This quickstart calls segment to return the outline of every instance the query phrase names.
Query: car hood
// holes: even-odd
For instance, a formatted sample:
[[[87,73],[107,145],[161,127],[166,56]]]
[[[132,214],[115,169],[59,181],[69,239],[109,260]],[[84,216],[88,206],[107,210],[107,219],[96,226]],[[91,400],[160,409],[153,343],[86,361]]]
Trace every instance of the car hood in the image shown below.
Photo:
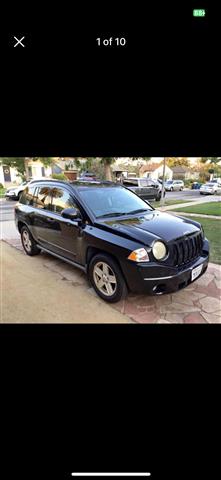
[[[120,234],[124,234],[129,237],[145,243],[145,244],[159,238],[167,242],[189,234],[194,233],[200,230],[200,224],[187,219],[155,210],[145,214],[140,214],[136,216],[116,218],[109,220],[101,219],[98,223],[104,226],[110,230]]]

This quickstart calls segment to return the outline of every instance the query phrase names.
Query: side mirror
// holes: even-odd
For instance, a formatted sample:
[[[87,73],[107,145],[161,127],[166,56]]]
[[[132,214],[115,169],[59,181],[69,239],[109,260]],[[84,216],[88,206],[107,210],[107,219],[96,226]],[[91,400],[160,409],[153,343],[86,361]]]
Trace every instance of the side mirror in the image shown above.
[[[70,220],[77,221],[81,221],[80,215],[78,210],[74,208],[65,208],[61,213],[62,217],[63,217]]]

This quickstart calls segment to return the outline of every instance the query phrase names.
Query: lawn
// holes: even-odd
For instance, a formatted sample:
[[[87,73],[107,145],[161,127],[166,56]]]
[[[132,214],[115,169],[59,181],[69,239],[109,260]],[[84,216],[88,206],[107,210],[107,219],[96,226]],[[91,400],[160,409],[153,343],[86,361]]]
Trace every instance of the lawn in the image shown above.
[[[221,220],[212,219],[199,217],[191,217],[191,220],[193,220],[198,222],[203,226],[205,234],[210,243],[210,261],[214,263],[221,264],[221,250],[220,246],[221,232]]]
[[[218,202],[212,202],[185,207],[177,208],[176,211],[191,213],[201,214],[212,215],[221,216],[221,202],[216,201]]]

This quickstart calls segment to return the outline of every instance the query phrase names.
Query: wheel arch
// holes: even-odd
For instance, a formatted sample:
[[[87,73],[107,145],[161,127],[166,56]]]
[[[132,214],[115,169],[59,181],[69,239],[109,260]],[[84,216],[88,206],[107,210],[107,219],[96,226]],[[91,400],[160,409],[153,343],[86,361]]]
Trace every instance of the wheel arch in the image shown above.
[[[121,267],[121,265],[118,258],[114,255],[108,251],[106,251],[97,247],[88,246],[86,253],[86,272],[88,273],[89,266],[90,262],[95,255],[97,254],[101,254],[107,255],[113,259],[117,264],[120,270],[129,291],[129,286],[127,280]]]

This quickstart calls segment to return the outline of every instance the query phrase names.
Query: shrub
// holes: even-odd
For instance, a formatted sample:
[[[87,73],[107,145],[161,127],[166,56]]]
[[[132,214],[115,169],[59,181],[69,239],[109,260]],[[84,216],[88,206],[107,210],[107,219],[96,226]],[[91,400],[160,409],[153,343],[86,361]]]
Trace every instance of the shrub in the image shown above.
[[[58,174],[52,174],[51,176],[53,179],[62,180],[66,181],[67,179],[67,177],[62,173]]]
[[[2,183],[0,183],[0,189],[3,189],[4,187]]]

